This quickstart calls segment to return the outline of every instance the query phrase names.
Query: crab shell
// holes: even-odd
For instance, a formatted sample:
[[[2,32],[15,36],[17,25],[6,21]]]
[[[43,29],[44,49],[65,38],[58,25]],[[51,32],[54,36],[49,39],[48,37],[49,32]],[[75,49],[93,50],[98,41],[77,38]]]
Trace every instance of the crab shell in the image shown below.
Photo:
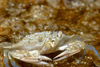
[[[49,31],[45,31],[43,32],[39,32],[32,34],[28,35],[22,39],[23,40],[17,43],[18,44],[14,44],[11,46],[5,46],[3,47],[4,51],[4,61],[5,65],[8,65],[9,67],[9,62],[7,61],[10,61],[12,66],[21,66],[17,64],[16,61],[13,61],[13,58],[18,59],[25,62],[34,64],[43,65],[49,65],[49,63],[45,61],[59,61],[75,54],[79,52],[83,49],[84,49],[85,44],[83,44],[85,43],[81,41],[79,37],[75,35],[69,36],[67,36],[60,31],[52,31],[54,32]],[[43,55],[44,54],[48,54],[53,52],[57,52],[55,51],[63,51],[52,59],[48,57]]]

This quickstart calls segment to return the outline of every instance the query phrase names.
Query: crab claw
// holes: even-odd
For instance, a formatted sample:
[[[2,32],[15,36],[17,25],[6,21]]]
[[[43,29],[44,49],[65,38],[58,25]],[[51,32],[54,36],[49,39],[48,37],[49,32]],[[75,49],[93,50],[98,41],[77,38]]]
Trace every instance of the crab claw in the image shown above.
[[[65,44],[68,44],[60,47],[59,48],[58,50],[66,50],[64,51],[55,57],[54,56],[54,61],[59,61],[73,55],[79,52],[83,49],[84,49],[84,44],[85,46],[84,42],[77,41],[70,43],[70,42]],[[73,46],[73,47],[72,48],[72,46]]]
[[[63,59],[67,58],[81,51],[79,50],[81,49],[76,49],[78,50],[68,52],[67,50],[66,50],[60,54],[55,57],[54,56],[54,61],[59,61]]]
[[[14,51],[10,52],[10,55],[14,58],[28,63],[42,65],[48,65],[50,64],[45,61],[53,61],[51,59],[45,56],[40,55],[38,52],[38,51],[35,50],[33,51],[19,50]]]
[[[50,65],[46,62],[44,61],[51,61],[51,59],[47,57],[43,56],[38,56],[40,57],[24,57],[21,59],[19,59],[25,62],[34,64],[43,65]]]

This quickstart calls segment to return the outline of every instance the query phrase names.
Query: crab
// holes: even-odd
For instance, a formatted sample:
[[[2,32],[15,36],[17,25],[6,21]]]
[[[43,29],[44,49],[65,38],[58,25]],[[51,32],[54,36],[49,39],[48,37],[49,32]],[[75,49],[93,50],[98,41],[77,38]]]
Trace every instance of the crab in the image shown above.
[[[13,59],[17,59],[24,62],[33,64],[42,65],[48,65],[50,64],[46,61],[52,61],[56,62],[62,60],[71,56],[75,54],[80,52],[81,50],[85,49],[85,43],[82,41],[81,41],[79,37],[75,35],[68,36],[63,33],[60,31],[52,31],[54,32],[48,31],[44,31],[42,32],[38,32],[33,34],[27,35],[19,42],[18,43],[7,46],[3,46],[3,51],[4,49],[3,53],[4,57],[3,61],[6,66],[9,67],[11,65],[14,67],[18,66],[19,67],[21,66]],[[62,51],[61,53],[57,55],[52,59],[44,55],[45,54],[47,54],[52,53],[57,51]],[[9,65],[9,60],[11,64]],[[90,47],[89,44],[88,47]]]

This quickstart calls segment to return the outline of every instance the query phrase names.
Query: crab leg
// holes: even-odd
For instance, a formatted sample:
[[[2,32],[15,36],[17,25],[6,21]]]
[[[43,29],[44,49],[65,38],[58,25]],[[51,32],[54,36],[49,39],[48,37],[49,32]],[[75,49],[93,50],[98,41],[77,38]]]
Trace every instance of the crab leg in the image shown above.
[[[4,52],[4,56],[3,61],[6,66],[7,67],[12,67],[10,66],[17,67],[22,67],[18,64],[16,64],[18,63],[13,60],[15,59],[12,59],[12,58],[6,49]],[[9,63],[9,61],[10,61],[10,62]],[[11,64],[10,65],[10,63],[11,63]]]
[[[7,67],[9,67],[10,66],[9,61],[8,54],[7,50],[5,50],[3,55],[4,57],[3,56],[3,61],[6,66]]]
[[[18,50],[10,52],[11,56],[16,59],[18,59],[25,62],[33,64],[44,65],[48,65],[50,64],[45,61],[51,61],[51,59],[45,56],[40,55],[38,52],[38,51],[35,50],[31,51],[21,50]]]
[[[85,43],[85,47],[84,52],[81,58],[80,58],[81,60],[86,53],[87,52],[91,51],[93,53],[100,59],[100,57],[97,51],[93,46],[86,44]]]

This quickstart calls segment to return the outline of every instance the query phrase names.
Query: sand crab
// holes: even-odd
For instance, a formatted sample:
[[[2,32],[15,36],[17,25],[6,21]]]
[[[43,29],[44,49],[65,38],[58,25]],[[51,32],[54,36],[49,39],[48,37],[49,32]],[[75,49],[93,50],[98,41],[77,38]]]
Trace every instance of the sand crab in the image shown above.
[[[11,65],[14,67],[18,66],[19,67],[21,66],[17,64],[16,61],[13,60],[13,58],[20,60],[24,62],[30,63],[32,64],[45,65],[49,65],[49,63],[45,61],[59,61],[75,54],[79,52],[83,49],[84,49],[85,45],[85,43],[81,41],[80,41],[79,37],[74,35],[70,36],[67,36],[60,31],[52,31],[54,32],[49,31],[45,31],[43,32],[39,32],[29,35],[28,35],[22,39],[23,40],[17,43],[18,44],[14,44],[10,46],[3,46],[4,52],[4,62],[7,67],[9,67],[8,61],[9,62],[10,60]],[[56,51],[63,51],[52,59],[48,57],[43,55],[44,54],[46,54],[51,53]]]

